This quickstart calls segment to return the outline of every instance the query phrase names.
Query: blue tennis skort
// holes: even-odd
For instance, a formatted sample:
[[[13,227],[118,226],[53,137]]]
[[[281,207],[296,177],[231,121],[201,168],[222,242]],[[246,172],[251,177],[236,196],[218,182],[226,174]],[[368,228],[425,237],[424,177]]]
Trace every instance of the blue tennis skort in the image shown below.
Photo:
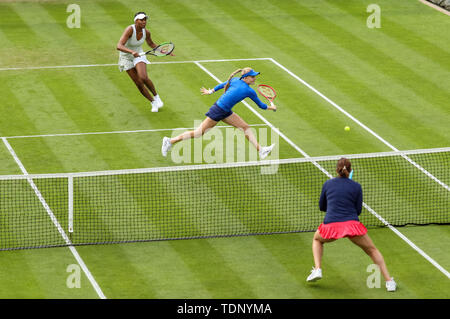
[[[233,112],[231,111],[226,111],[219,106],[215,103],[211,106],[209,110],[205,115],[215,121],[217,121],[217,122],[222,120],[233,114]]]

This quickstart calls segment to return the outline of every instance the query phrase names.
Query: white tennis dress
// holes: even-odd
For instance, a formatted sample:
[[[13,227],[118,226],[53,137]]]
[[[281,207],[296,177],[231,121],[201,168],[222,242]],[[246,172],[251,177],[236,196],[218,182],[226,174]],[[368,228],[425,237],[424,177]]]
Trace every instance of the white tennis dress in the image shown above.
[[[150,64],[145,55],[135,58],[132,54],[119,51],[119,60],[118,64],[120,72],[129,70],[135,67],[137,63],[142,62],[147,63],[145,64]],[[125,44],[125,47],[139,53],[144,52],[142,48],[142,44],[144,43],[146,38],[146,33],[144,28],[143,30],[143,34],[142,38],[138,41],[136,36],[137,36],[135,25],[131,25],[133,31],[132,35]]]

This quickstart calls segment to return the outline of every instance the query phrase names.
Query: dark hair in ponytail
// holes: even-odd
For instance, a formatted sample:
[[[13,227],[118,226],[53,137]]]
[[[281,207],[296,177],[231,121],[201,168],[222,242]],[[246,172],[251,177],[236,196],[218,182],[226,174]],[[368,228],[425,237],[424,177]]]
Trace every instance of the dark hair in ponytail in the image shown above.
[[[351,171],[351,162],[346,158],[342,158],[338,160],[336,168],[336,171],[339,176],[339,177],[343,177],[348,178]]]

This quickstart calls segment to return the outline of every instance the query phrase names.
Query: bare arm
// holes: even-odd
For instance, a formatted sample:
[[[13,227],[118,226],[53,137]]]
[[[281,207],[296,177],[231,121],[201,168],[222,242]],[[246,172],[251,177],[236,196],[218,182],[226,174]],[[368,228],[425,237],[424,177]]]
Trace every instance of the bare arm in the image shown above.
[[[120,38],[116,48],[117,48],[117,50],[127,53],[129,53],[136,57],[140,56],[138,55],[140,54],[136,52],[127,48],[125,45],[125,44],[127,41],[132,35],[133,31],[131,26],[127,27]]]
[[[146,33],[146,41],[147,43],[152,49],[157,47],[158,45],[153,42],[151,38],[151,34],[149,30],[145,29]]]
[[[154,43],[152,39],[151,40],[151,35],[150,31],[146,29],[146,41],[149,46],[153,49],[157,47],[158,45]],[[169,54],[172,56],[174,56],[173,52]]]

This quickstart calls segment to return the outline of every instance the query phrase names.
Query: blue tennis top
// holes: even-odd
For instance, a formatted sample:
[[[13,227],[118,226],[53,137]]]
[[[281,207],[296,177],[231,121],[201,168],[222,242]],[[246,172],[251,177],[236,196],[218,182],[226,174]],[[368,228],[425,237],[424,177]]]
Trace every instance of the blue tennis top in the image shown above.
[[[226,92],[216,101],[216,104],[225,111],[230,112],[233,106],[248,97],[252,99],[261,109],[267,109],[268,106],[261,101],[258,97],[255,91],[246,83],[244,81],[237,78],[231,78],[230,85]],[[214,87],[214,91],[217,91],[225,87],[227,81]]]
[[[353,220],[359,221],[358,217],[361,213],[362,209],[362,189],[360,184],[350,179],[342,177],[337,177],[326,181],[323,185],[321,195],[320,194],[319,206],[320,210],[326,212],[323,224]]]

